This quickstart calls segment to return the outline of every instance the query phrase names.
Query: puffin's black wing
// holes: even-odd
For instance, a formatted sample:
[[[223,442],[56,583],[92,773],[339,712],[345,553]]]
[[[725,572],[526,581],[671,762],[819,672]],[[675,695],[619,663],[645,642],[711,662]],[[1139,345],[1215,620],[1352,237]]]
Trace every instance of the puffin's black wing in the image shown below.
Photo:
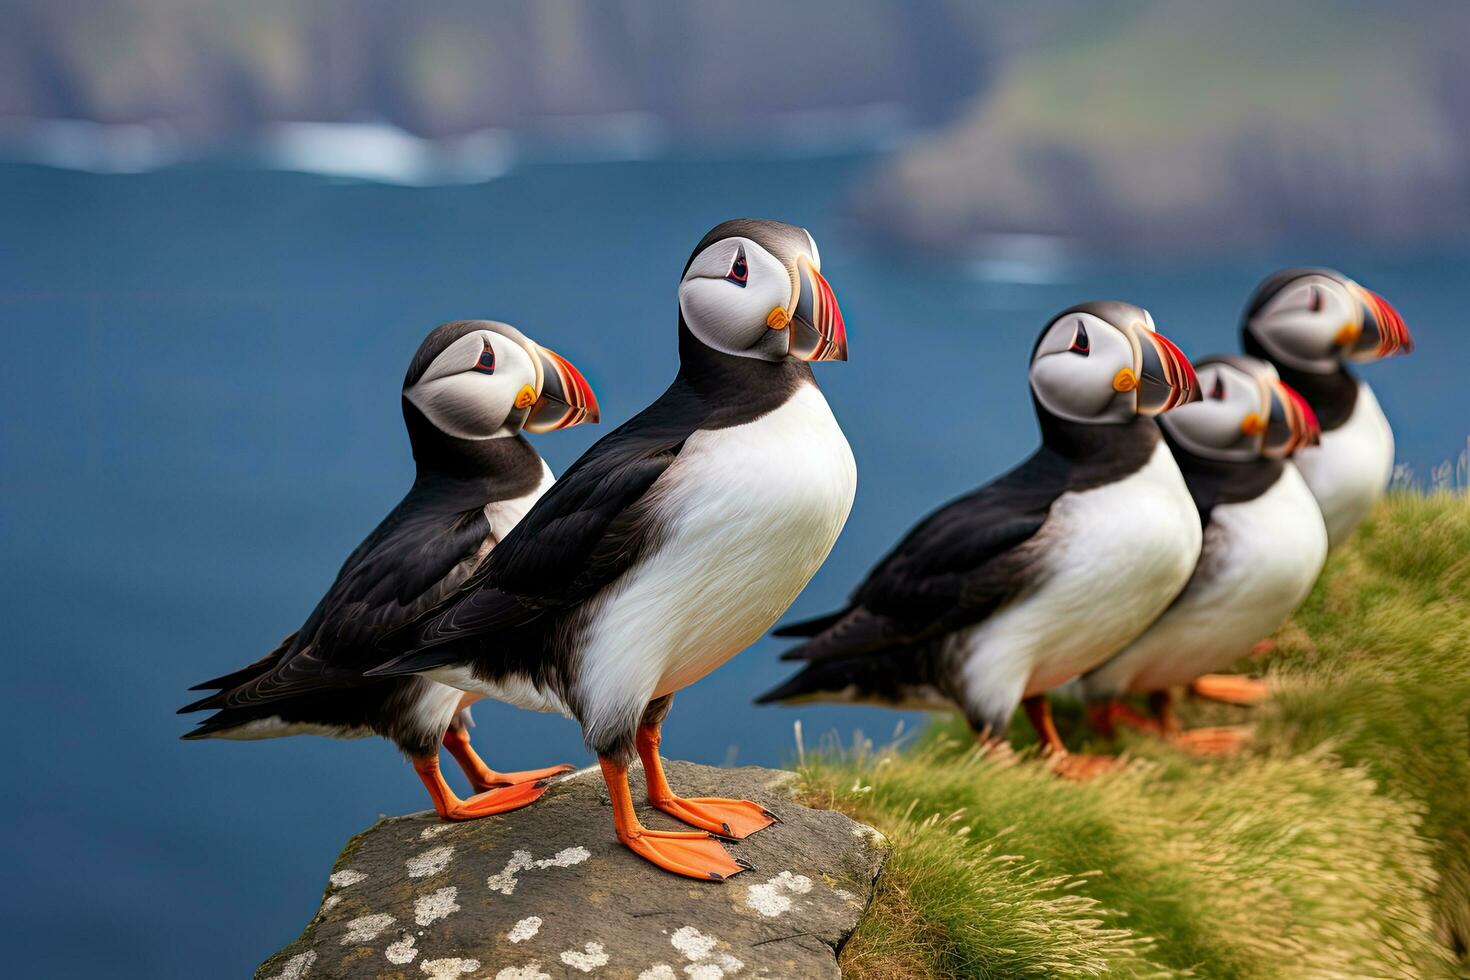
[[[179,712],[247,707],[288,697],[331,684],[353,683],[371,663],[375,641],[386,632],[409,622],[452,591],[470,575],[481,556],[492,532],[481,505],[471,510],[462,510],[463,502],[436,499],[436,493],[415,488],[352,553],[302,628],[276,651],[249,667],[206,684],[223,690],[184,707]]]
[[[1067,467],[1060,458],[1043,449],[1016,469],[989,484],[940,508],[917,525],[874,569],[853,594],[848,606],[839,613],[783,629],[784,635],[809,635],[810,640],[786,652],[781,658],[813,661],[861,656],[881,650],[924,642],[981,620],[1028,584],[1029,557],[1021,546],[1034,537],[1043,524],[1052,503],[1066,487]]]
[[[497,649],[496,634],[533,625],[549,615],[567,610],[590,598],[625,572],[657,539],[659,531],[651,513],[649,492],[671,465],[702,417],[677,383],[661,399],[589,449],[536,504],[461,589],[407,627],[387,637],[380,646],[387,661],[367,672],[372,677],[420,672],[477,655],[511,655]]]

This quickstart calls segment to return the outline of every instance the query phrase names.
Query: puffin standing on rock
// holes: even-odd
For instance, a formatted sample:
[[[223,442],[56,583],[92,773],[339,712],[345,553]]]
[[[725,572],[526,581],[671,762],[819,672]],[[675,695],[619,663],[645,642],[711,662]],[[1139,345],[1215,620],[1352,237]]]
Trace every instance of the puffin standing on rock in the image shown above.
[[[740,839],[772,824],[771,814],[752,801],[680,798],[667,783],[659,756],[660,728],[674,694],[724,663],[770,629],[825,560],[848,516],[857,483],[853,453],[814,380],[808,362],[846,359],[845,326],[812,237],[801,228],[773,221],[741,219],[717,225],[696,247],[679,284],[679,371],[671,386],[649,407],[591,447],[540,500],[457,593],[384,643],[385,653],[369,676],[415,674],[524,707],[564,712],[580,722],[609,788],[617,837],[638,855],[666,870],[702,880],[721,880],[743,869],[711,835]],[[635,815],[627,769],[635,752],[643,761],[651,805],[700,830],[677,833],[647,830]]]
[[[757,702],[862,701],[901,706],[958,706],[974,731],[984,740],[1000,740],[1021,702],[1061,775],[1084,777],[1110,763],[1067,754],[1053,725],[1044,692],[1099,664],[1142,632],[1184,588],[1200,551],[1201,526],[1183,478],[1152,416],[1199,398],[1194,370],[1176,346],[1155,331],[1149,312],[1124,302],[1092,302],[1063,311],[1044,328],[1031,356],[1030,382],[1043,445],[1016,469],[929,515],[872,571],[840,612],[779,630],[776,635],[809,637],[782,657],[806,662],[804,669]]]
[[[503,322],[466,320],[441,324],[424,339],[408,368],[401,401],[418,473],[408,494],[350,556],[304,625],[257,663],[194,687],[218,691],[179,711],[218,710],[183,738],[259,739],[309,733],[340,737],[384,736],[411,758],[441,817],[461,819],[502,812],[531,803],[545,791],[547,777],[571,769],[567,766],[501,774],[486,766],[469,741],[467,707],[474,697],[426,678],[404,677],[362,682],[361,670],[373,665],[374,641],[454,592],[553,482],[553,475],[521,431],[539,433],[598,420],[598,406],[589,384],[570,363]],[[438,750],[442,741],[480,795],[460,801],[439,771]]]
[[[1204,399],[1161,418],[1164,435],[1182,471],[1204,528],[1200,560],[1186,588],[1152,626],[1123,650],[1079,680],[1093,726],[1110,737],[1119,723],[1168,736],[1184,747],[1205,755],[1234,750],[1248,737],[1248,729],[1237,727],[1178,731],[1170,706],[1170,688],[1231,665],[1283,624],[1310,592],[1328,553],[1327,532],[1311,491],[1288,457],[1318,440],[1317,421],[1303,397],[1282,382],[1270,364],[1249,357],[1221,356],[1195,362]],[[1248,701],[1252,686],[1264,687],[1264,681],[1221,675],[1214,686],[1218,698],[1234,683],[1237,701]],[[1126,694],[1149,694],[1156,719],[1135,715],[1121,700]]]
[[[1321,424],[1320,445],[1303,449],[1294,459],[1322,510],[1331,548],[1340,545],[1369,512],[1383,493],[1393,472],[1394,444],[1391,428],[1370,388],[1350,371],[1348,362],[1368,362],[1413,350],[1412,338],[1401,316],[1387,301],[1334,270],[1295,268],[1279,271],[1262,282],[1247,304],[1241,327],[1244,353],[1272,362],[1285,382],[1306,398]]]

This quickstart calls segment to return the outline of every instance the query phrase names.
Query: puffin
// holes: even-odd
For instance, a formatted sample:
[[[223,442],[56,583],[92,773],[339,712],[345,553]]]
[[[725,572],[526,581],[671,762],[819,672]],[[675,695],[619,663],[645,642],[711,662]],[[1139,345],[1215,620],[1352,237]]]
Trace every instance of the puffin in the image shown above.
[[[1200,518],[1204,537],[1199,560],[1186,587],[1152,625],[1128,646],[1083,676],[1079,683],[1093,728],[1111,738],[1118,723],[1167,736],[1186,749],[1209,755],[1239,748],[1249,731],[1237,726],[1180,732],[1171,708],[1171,687],[1193,683],[1208,672],[1221,670],[1248,654],[1254,646],[1277,630],[1306,598],[1322,568],[1329,548],[1327,530],[1315,497],[1290,457],[1315,444],[1320,435],[1315,415],[1303,397],[1285,384],[1271,364],[1255,358],[1221,355],[1194,361],[1203,398],[1160,418],[1164,438],[1182,472]],[[1257,680],[1222,676],[1217,679],[1217,699],[1233,681],[1243,702]],[[1154,718],[1135,714],[1121,699],[1130,694],[1148,695]]]
[[[307,733],[342,738],[380,736],[393,741],[412,762],[441,817],[465,820],[527,805],[544,793],[549,776],[572,769],[566,765],[520,772],[490,770],[471,745],[469,705],[475,697],[422,677],[390,677],[363,683],[350,667],[374,653],[375,638],[407,623],[460,586],[553,483],[552,473],[522,432],[542,433],[599,420],[598,402],[586,379],[569,361],[504,322],[461,319],[438,326],[422,341],[408,368],[402,388],[402,409],[417,473],[406,496],[347,558],[333,583],[302,626],[258,662],[191,688],[217,692],[183,707],[179,713],[216,710],[183,739],[260,739]],[[478,793],[463,801],[450,788],[439,769],[438,750],[443,743]],[[319,670],[323,683],[310,690],[292,690],[280,680],[304,670]]]
[[[414,674],[451,687],[535,710],[562,712],[579,723],[607,784],[617,839],[638,856],[667,871],[703,881],[721,881],[748,868],[715,838],[741,839],[772,824],[774,817],[755,801],[681,797],[671,788],[660,759],[661,727],[676,692],[700,679],[763,635],[781,616],[822,564],[845,524],[856,490],[856,466],[846,438],[814,379],[810,363],[847,359],[846,329],[834,292],[822,273],[818,245],[805,229],[773,220],[735,219],[716,226],[695,247],[678,282],[678,373],[654,403],[594,444],[538,501],[459,588],[412,623],[382,638],[379,662],[367,669],[352,661],[365,680]],[[674,832],[646,828],[635,813],[627,770],[635,754],[643,763],[650,805],[697,829]],[[282,674],[280,690],[311,689],[321,682],[321,663]]]
[[[758,698],[756,703],[867,702],[899,707],[958,708],[982,742],[1002,740],[1018,704],[1023,704],[1055,772],[1084,779],[1112,762],[1067,754],[1053,724],[1045,692],[1099,664],[1134,639],[1174,600],[1194,569],[1202,540],[1199,520],[1185,481],[1153,417],[1199,398],[1197,381],[1187,357],[1155,329],[1150,313],[1128,302],[1100,301],[1070,307],[1045,324],[1031,354],[1029,379],[1042,445],[1014,470],[927,515],[871,572],[839,612],[776,630],[776,635],[806,638],[781,658],[806,662],[798,673]]]
[[[1249,299],[1241,321],[1242,349],[1247,355],[1269,361],[1287,384],[1306,398],[1321,425],[1320,444],[1298,451],[1294,461],[1321,508],[1332,549],[1342,544],[1382,496],[1391,477],[1394,457],[1394,434],[1370,387],[1353,373],[1349,365],[1412,352],[1414,343],[1402,317],[1387,301],[1337,271],[1315,268],[1289,268],[1265,278]]]

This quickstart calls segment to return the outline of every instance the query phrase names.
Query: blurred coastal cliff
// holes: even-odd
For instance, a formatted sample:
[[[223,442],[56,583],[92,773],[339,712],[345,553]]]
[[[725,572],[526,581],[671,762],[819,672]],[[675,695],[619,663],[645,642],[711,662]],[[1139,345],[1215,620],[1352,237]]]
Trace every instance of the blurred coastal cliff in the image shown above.
[[[1100,6],[1072,0],[1037,7],[997,2],[676,3],[671,0],[411,5],[364,0],[240,4],[222,0],[8,0],[0,47],[0,154],[13,159],[95,170],[146,170],[212,155],[252,153],[289,170],[333,166],[344,176],[408,183],[470,182],[494,178],[527,158],[643,159],[694,153],[764,154],[881,151],[876,163],[847,190],[847,211],[874,238],[934,252],[973,254],[1025,235],[1104,252],[1257,247],[1322,235],[1387,247],[1455,239],[1470,225],[1470,80],[1461,63],[1470,38],[1470,5],[1433,2],[1181,3],[1139,0]]]

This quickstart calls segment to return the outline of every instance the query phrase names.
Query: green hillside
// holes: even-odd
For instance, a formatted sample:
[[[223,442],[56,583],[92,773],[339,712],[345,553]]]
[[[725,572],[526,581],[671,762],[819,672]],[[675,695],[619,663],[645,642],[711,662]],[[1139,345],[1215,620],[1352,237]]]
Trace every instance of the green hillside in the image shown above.
[[[1248,754],[1231,759],[1199,761],[1140,737],[1122,746],[1132,761],[1124,770],[1086,784],[1065,783],[1049,775],[1025,747],[1009,758],[981,757],[961,724],[939,719],[912,745],[876,751],[865,744],[808,756],[802,771],[808,797],[866,818],[889,837],[894,852],[874,905],[842,957],[851,977],[1004,976],[1451,976],[1464,974],[1470,912],[1470,502],[1462,495],[1398,495],[1392,497],[1330,563],[1307,605],[1281,634],[1266,667],[1279,693],[1274,703],[1253,713],[1258,733]],[[1244,720],[1245,710],[1190,706],[1186,721]]]
[[[1053,24],[997,68],[993,81],[952,124],[915,142],[881,167],[853,194],[853,208],[866,223],[889,236],[930,250],[989,250],[1004,246],[994,236],[1041,233],[1096,251],[1171,252],[1181,245],[1210,249],[1289,243],[1323,237],[1397,245],[1462,237],[1470,205],[1470,185],[1465,181],[1470,111],[1458,55],[1470,34],[1470,8],[1452,4],[1390,7],[1309,0],[1300,4],[1140,2],[1096,8],[1074,22]]]

